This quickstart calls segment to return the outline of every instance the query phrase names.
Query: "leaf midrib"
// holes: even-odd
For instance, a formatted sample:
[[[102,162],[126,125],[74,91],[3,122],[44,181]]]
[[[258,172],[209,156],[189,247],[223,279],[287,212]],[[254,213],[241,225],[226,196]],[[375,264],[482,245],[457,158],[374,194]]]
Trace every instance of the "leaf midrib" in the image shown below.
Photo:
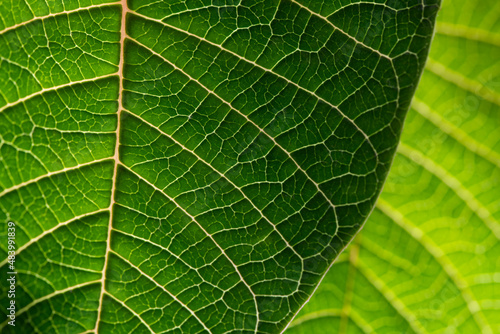
[[[117,73],[119,82],[118,100],[117,119],[115,146],[115,149],[113,158],[114,162],[111,190],[110,204],[108,208],[109,212],[109,218],[106,242],[106,248],[104,256],[104,262],[101,281],[101,289],[99,299],[99,303],[96,322],[94,330],[98,334],[99,325],[101,318],[103,306],[103,301],[105,290],[106,273],[109,261],[109,254],[111,250],[111,243],[112,223],[114,214],[115,200],[115,195],[119,162],[119,147],[120,143],[121,113],[123,109],[122,101],[123,85],[124,53],[124,43],[126,36],[126,15],[128,11],[127,0],[121,0],[120,46],[120,53],[118,69]]]

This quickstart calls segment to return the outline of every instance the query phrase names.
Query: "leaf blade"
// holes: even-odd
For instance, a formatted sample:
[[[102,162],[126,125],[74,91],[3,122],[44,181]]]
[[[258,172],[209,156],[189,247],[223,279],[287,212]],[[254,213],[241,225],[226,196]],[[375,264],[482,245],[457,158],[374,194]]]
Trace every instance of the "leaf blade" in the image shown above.
[[[131,331],[162,332],[178,329],[184,332],[276,332],[282,330],[309,295],[325,271],[361,225],[371,209],[384,180],[428,46],[435,5],[382,9],[372,20],[373,26],[356,31],[340,15],[346,8],[317,8],[318,2],[262,2],[249,6],[231,2],[211,5],[152,3],[105,3],[85,3],[81,9],[50,4],[55,8],[33,8],[23,19],[2,10],[2,59],[0,123],[4,158],[0,188],[2,220],[17,222],[18,237],[19,304],[25,307],[17,319],[30,330],[64,332]],[[410,14],[415,26],[410,30],[391,25],[398,10]],[[397,42],[380,31],[385,24],[402,38]],[[371,7],[362,5],[358,17],[371,20]],[[91,297],[80,303],[84,290]]]

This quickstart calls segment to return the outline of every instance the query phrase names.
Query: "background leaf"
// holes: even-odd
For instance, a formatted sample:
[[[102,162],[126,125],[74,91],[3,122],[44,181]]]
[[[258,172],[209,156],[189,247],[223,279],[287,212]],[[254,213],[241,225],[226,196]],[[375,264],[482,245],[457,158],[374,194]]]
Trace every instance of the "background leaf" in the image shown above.
[[[363,230],[329,272],[315,294],[285,333],[500,333],[500,325],[500,62],[500,3],[496,1],[473,1],[445,0],[438,16],[436,33],[426,67],[406,122],[399,150],[377,206]]]
[[[0,9],[0,215],[2,240],[6,240],[7,222],[16,222],[17,328],[2,323],[4,333],[18,329],[26,333],[229,333],[280,333],[310,294],[328,267],[360,227],[371,210],[385,178],[395,150],[404,117],[426,58],[438,0],[370,3],[318,1],[129,1],[125,6],[89,0],[75,1],[2,0]],[[7,241],[0,243],[0,254],[6,259]],[[3,284],[1,306],[9,303]],[[4,259],[1,278],[10,269]]]

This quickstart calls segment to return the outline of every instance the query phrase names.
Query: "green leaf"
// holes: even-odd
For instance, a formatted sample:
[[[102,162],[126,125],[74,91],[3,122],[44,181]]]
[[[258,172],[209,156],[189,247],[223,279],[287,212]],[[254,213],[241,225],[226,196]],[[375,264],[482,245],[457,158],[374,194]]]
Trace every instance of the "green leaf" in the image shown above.
[[[333,266],[311,299],[287,330],[286,334],[346,333],[500,333],[500,110],[500,4],[497,0],[479,1],[445,0],[437,21],[436,33],[426,67],[406,122],[400,146],[377,206],[363,230]]]
[[[356,233],[372,209],[389,168],[405,116],[428,52],[438,0],[369,2],[291,0],[283,1],[126,1],[109,4],[102,0],[63,1],[2,0],[0,4],[0,245],[2,281],[15,268],[17,280],[15,298],[8,297],[6,284],[1,290],[2,334],[22,329],[23,333],[279,333],[309,297],[332,262]],[[8,262],[7,222],[15,223],[16,258],[13,269]],[[6,322],[6,306],[14,299],[17,312],[14,328]]]

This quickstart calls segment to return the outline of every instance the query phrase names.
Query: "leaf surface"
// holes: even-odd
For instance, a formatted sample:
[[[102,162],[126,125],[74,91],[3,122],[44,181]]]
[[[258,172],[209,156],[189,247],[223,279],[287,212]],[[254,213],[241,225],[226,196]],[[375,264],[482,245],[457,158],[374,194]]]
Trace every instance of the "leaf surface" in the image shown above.
[[[410,110],[396,158],[376,207],[364,229],[332,267],[315,294],[287,330],[288,334],[308,333],[500,333],[500,120],[499,116],[500,106],[500,4],[496,1],[475,1],[445,0],[436,22],[436,32],[427,64]]]
[[[427,54],[437,1],[374,2],[318,1],[132,1],[117,3],[96,0],[72,1],[3,0],[0,5],[0,229],[5,240],[8,222],[16,223],[17,327],[32,333],[280,333],[316,287],[323,274],[361,226],[371,210],[385,178],[397,144],[401,127]],[[0,244],[2,274],[8,272],[7,242]],[[6,287],[2,286],[2,305],[8,303]],[[2,332],[16,330],[4,321]]]

